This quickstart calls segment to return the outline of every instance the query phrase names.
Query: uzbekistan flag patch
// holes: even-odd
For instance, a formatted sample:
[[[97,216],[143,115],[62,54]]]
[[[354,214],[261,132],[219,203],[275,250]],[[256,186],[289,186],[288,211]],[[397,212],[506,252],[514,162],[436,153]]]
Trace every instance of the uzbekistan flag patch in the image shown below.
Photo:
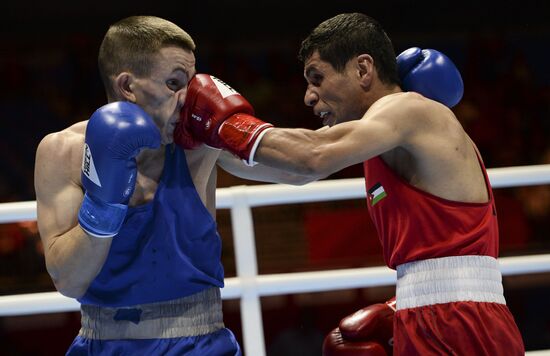
[[[376,205],[379,201],[386,197],[387,195],[383,187],[380,183],[376,183],[375,185],[371,187],[368,191],[368,199],[371,205],[372,206]]]

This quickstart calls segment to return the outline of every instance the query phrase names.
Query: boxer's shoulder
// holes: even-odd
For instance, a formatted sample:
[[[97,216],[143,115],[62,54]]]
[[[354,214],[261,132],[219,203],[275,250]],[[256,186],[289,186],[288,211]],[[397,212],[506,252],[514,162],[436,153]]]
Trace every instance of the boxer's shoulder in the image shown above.
[[[398,123],[401,130],[406,130],[419,133],[423,135],[433,133],[439,137],[453,127],[460,130],[458,121],[452,110],[440,103],[415,92],[400,92],[385,96],[374,103],[367,113],[368,117],[379,118],[386,120],[391,120]]]
[[[36,159],[37,166],[40,164],[43,168],[50,167],[58,167],[55,174],[61,174],[61,171],[70,172],[71,176],[78,176],[82,160],[83,148],[87,121],[83,121],[70,126],[60,131],[54,132],[47,135],[42,139],[37,148]]]
[[[74,124],[68,127],[61,132],[65,132],[77,135],[84,137],[86,129],[88,122],[88,120],[84,120],[86,121],[81,121]]]
[[[64,148],[68,148],[74,146],[80,145],[81,146],[84,141],[87,121],[83,121],[72,125],[62,130],[48,134],[41,141],[38,148],[43,148],[47,149],[50,148],[54,149],[57,148],[57,152],[63,151]]]
[[[409,115],[417,113],[422,115],[426,112],[431,112],[435,110],[439,113],[444,111],[448,112],[451,110],[444,105],[436,101],[426,97],[419,93],[415,92],[397,92],[382,97],[375,102],[369,110],[370,111],[374,111],[388,109],[394,109]]]

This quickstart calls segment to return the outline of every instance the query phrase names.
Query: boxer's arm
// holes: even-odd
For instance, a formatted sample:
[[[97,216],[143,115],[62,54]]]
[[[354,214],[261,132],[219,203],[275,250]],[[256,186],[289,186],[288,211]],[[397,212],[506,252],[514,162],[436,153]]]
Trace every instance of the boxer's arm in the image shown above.
[[[69,297],[77,298],[83,295],[91,282],[100,271],[108,253],[112,238],[95,238],[85,233],[80,227],[77,219],[80,206],[84,195],[78,181],[82,151],[83,138],[66,131],[46,136],[38,146],[35,165],[35,186],[38,214],[37,220],[40,234],[43,245],[47,269],[58,291]]]
[[[375,103],[361,120],[337,125],[327,130],[313,132],[306,130],[271,130],[264,135],[256,152],[249,159],[260,163],[306,175],[321,177],[326,176],[347,166],[361,162],[400,145],[409,146],[414,145],[411,133],[422,126],[423,120],[428,116],[426,111],[432,111],[433,107],[409,96],[407,100],[389,100],[385,98]],[[448,107],[452,107],[458,103],[462,97],[464,88],[460,72],[449,58],[441,52],[432,49],[422,50],[416,47],[401,53],[397,58],[397,65],[404,90],[417,92]]]
[[[399,146],[408,146],[411,142],[415,132],[422,130],[425,110],[423,101],[410,98],[404,98],[386,97],[372,106],[363,118],[338,124],[328,129],[314,131],[305,129],[290,129],[274,128],[267,132],[263,137],[252,160],[268,166],[302,175],[314,177],[320,179],[349,166],[362,162]]]
[[[217,162],[220,167],[227,172],[237,177],[250,180],[272,183],[277,183],[295,185],[303,185],[316,180],[311,176],[307,176],[296,174],[282,170],[259,164],[252,167],[243,163],[243,161],[229,152],[222,150]]]

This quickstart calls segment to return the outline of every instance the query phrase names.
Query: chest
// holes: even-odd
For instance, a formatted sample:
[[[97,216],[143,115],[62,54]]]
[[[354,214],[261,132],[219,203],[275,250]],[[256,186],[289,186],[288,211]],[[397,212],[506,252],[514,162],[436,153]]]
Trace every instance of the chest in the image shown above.
[[[128,206],[138,206],[149,202],[153,200],[161,179],[163,170],[164,169],[165,159],[164,154],[158,154],[145,160],[138,162],[138,168],[135,187]]]
[[[146,161],[138,162],[138,170],[134,192],[130,200],[130,206],[135,206],[144,204],[153,200],[158,189],[165,169],[165,165],[171,165],[170,170],[187,170],[195,188],[205,206],[215,206],[215,200],[214,202],[216,183],[215,168],[219,151],[208,148],[199,148],[195,150],[190,150],[185,152],[185,160],[180,162],[181,168],[177,162],[172,160],[166,162],[166,155],[158,156]]]

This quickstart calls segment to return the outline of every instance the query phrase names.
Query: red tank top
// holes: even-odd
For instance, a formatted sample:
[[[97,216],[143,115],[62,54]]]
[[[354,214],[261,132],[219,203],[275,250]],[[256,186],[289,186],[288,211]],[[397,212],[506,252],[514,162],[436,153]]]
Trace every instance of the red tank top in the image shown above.
[[[479,160],[484,176],[490,199],[487,203],[466,203],[447,200],[423,191],[409,184],[391,170],[381,157],[377,156],[363,163],[366,183],[368,211],[376,227],[382,245],[385,262],[391,268],[407,262],[432,258],[465,255],[481,255],[498,257],[498,226],[496,212],[490,183],[483,163]]]

